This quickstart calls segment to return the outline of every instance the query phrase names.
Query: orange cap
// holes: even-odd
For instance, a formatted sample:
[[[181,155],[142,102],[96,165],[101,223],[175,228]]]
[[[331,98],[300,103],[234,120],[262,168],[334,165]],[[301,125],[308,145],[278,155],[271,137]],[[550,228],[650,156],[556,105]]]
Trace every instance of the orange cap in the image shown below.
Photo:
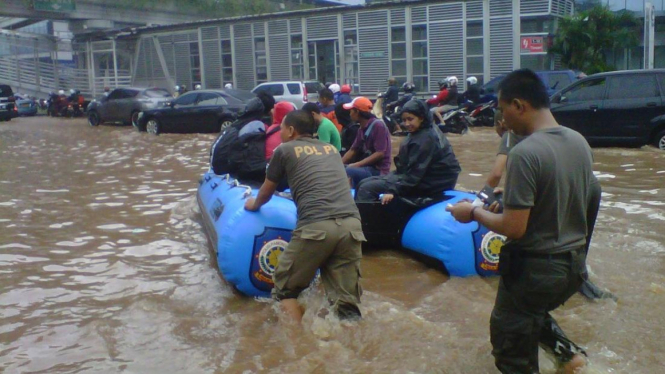
[[[343,108],[347,110],[356,109],[362,112],[371,112],[373,107],[373,105],[371,101],[365,97],[357,97],[351,102],[343,105]]]

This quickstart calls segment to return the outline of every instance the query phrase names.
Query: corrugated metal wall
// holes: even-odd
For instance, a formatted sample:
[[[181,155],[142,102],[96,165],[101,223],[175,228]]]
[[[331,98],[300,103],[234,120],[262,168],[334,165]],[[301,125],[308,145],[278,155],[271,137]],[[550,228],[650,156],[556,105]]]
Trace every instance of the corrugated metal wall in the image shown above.
[[[362,12],[358,13],[358,22],[359,28],[358,33],[359,55],[359,81],[361,92],[368,93],[378,92],[386,87],[386,82],[390,73],[389,43],[388,14],[387,9],[382,11]]]
[[[221,88],[222,86],[222,74],[221,47],[219,35],[219,27],[213,27],[201,28],[202,49],[201,53],[202,67],[204,71],[204,87],[208,89]]]
[[[549,12],[549,0],[520,0],[520,12],[522,15],[531,14],[540,14]]]
[[[398,4],[390,8],[375,10],[357,10],[342,12],[342,26],[344,30],[357,30],[359,46],[359,85],[362,93],[371,94],[385,88],[387,78],[390,72],[390,26],[405,25],[409,17],[412,24],[428,24],[429,83],[435,88],[438,80],[443,77],[453,75],[463,77],[465,64],[464,9],[466,9],[466,19],[490,19],[485,27],[489,29],[490,37],[484,42],[489,44],[489,72],[492,77],[513,70],[513,46],[520,41],[514,35],[513,0],[490,0],[489,5],[489,14],[484,14],[484,0],[439,1],[411,6]],[[337,12],[322,15],[305,16],[305,31],[302,18],[273,18],[268,21],[258,20],[236,24],[222,23],[201,28],[201,67],[206,88],[219,88],[223,86],[221,40],[234,36],[233,47],[234,75],[238,88],[250,90],[255,86],[254,38],[267,36],[269,74],[272,80],[289,80],[291,75],[290,34],[306,34],[306,41],[321,40],[337,40],[339,36]],[[159,41],[169,74],[176,83],[192,86],[192,74],[190,42],[198,42],[199,29],[170,35],[158,35]],[[151,82],[164,79],[164,74],[151,38],[142,35],[135,71],[136,82]],[[554,13],[565,14],[572,10],[572,0],[552,0],[550,9],[550,0],[520,0],[521,15]],[[407,41],[407,48],[411,49],[411,41]]]
[[[255,86],[254,50],[251,29],[251,24],[234,25],[234,44],[235,52],[233,57],[236,68],[234,72],[237,84],[237,88],[245,90],[252,90]]]
[[[310,17],[306,18],[307,36],[307,40],[322,39],[337,39],[338,35],[338,24],[336,15],[330,15],[332,16]]]
[[[290,80],[290,45],[288,24],[287,20],[277,20],[268,22],[269,41],[269,55],[271,79],[274,81],[285,80]]]

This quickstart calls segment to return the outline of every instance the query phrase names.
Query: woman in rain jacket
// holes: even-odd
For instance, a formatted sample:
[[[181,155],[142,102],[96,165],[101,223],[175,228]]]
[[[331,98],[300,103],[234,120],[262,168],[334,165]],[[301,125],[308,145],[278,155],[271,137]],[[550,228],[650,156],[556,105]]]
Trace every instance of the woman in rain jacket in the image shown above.
[[[266,160],[270,160],[274,152],[275,148],[281,144],[280,127],[283,120],[286,115],[296,109],[292,103],[283,101],[276,103],[273,109],[273,124],[267,128],[266,131],[265,154]]]
[[[383,194],[381,201],[385,204],[389,203],[395,196],[424,197],[438,198],[442,196],[443,191],[454,189],[461,169],[451,146],[447,139],[436,126],[433,126],[426,104],[419,100],[414,99],[405,104],[401,111],[404,126],[409,134],[400,146],[399,154],[394,159],[396,170],[389,173],[388,175],[368,178],[362,181],[357,188],[356,201],[375,201]]]

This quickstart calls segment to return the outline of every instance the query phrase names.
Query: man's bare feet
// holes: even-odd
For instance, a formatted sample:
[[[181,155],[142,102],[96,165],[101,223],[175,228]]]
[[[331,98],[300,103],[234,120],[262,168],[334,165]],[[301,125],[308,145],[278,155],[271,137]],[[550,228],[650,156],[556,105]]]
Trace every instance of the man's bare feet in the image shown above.
[[[563,374],[575,374],[579,372],[586,364],[586,360],[583,355],[579,354],[576,354],[570,361],[564,364],[563,369]]]

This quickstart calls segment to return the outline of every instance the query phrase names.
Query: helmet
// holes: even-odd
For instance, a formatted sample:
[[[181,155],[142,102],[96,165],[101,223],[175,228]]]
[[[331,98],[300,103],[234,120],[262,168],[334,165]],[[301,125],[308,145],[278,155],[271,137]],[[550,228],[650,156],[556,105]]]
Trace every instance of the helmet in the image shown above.
[[[409,82],[407,82],[403,84],[402,88],[405,93],[409,93],[415,91],[415,85]]]
[[[232,87],[233,87],[231,83],[226,83],[228,84],[225,84],[224,88],[227,89],[232,89]]]
[[[75,89],[71,89],[69,90],[70,94],[75,94],[76,92],[76,90]]]
[[[450,86],[456,86],[458,82],[458,80],[456,76],[452,76],[448,77],[448,79]]]
[[[195,90],[200,90],[202,88],[201,84],[196,84],[195,86]]]
[[[475,76],[470,76],[472,77],[468,77],[466,80],[469,85],[473,85],[477,84],[478,80]]]
[[[438,84],[440,89],[447,88],[449,84],[448,80],[446,79],[442,79],[438,81]]]
[[[341,93],[345,93],[347,94],[351,93],[352,90],[350,85],[346,84],[345,84],[341,86]]]
[[[64,95],[65,93],[65,91],[61,89],[61,90],[58,91],[59,96],[60,95]]]
[[[337,93],[340,92],[341,88],[339,84],[333,83],[328,87],[333,93]]]
[[[181,89],[182,88],[178,85],[177,84],[174,88],[176,92],[179,92]]]

